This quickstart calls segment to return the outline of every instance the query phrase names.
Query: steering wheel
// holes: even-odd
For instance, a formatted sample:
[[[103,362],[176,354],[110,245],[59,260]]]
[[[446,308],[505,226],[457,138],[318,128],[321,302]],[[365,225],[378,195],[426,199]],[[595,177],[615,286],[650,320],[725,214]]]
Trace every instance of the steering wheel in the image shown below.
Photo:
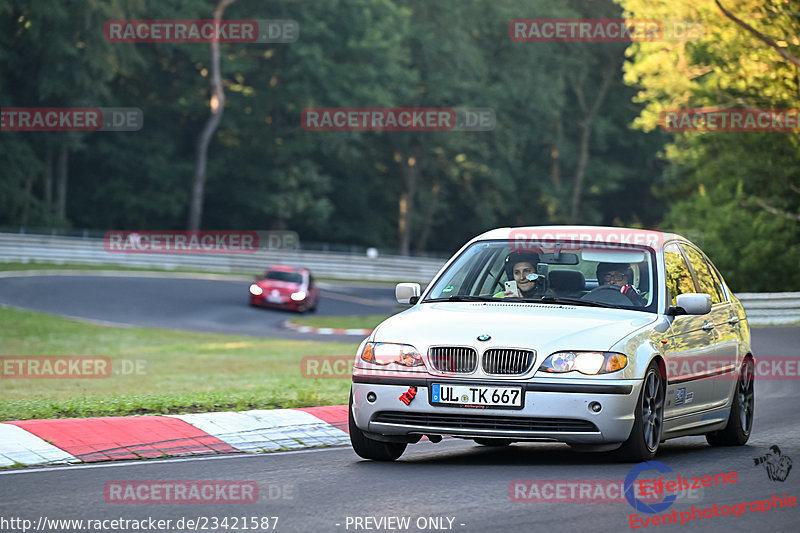
[[[620,292],[620,287],[615,285],[603,285],[590,290],[588,293],[581,297],[582,300],[594,301],[599,303],[603,303],[611,305],[633,305],[629,298]]]

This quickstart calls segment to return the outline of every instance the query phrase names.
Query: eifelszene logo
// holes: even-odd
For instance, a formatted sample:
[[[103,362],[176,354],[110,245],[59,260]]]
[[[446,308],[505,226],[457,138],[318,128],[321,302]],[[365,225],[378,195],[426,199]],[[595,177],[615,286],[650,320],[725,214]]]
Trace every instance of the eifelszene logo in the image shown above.
[[[790,473],[792,466],[792,461],[788,456],[782,455],[780,449],[777,445],[773,445],[765,455],[753,459],[755,466],[764,465],[770,480],[774,482],[777,481],[784,482]]]

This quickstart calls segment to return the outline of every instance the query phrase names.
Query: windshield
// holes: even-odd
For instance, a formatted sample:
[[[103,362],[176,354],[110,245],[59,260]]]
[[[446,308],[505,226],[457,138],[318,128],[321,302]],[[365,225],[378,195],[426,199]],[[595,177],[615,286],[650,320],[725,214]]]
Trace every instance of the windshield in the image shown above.
[[[655,254],[651,248],[589,242],[584,243],[547,241],[532,249],[512,249],[507,241],[481,241],[470,246],[453,262],[427,293],[423,302],[506,299],[512,301],[536,301],[632,309],[656,312],[657,285],[654,281]]]
[[[298,273],[291,272],[277,271],[267,271],[265,278],[270,280],[274,280],[293,283],[300,284],[302,283],[302,275]]]

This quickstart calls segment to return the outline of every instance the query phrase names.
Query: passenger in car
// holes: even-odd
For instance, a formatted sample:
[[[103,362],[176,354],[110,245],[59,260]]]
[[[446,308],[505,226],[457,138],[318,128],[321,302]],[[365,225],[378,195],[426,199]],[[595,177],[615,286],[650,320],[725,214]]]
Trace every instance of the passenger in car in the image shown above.
[[[502,291],[494,295],[495,298],[521,297],[526,298],[533,298],[545,296],[556,296],[553,292],[545,289],[544,277],[537,274],[537,267],[539,263],[539,256],[537,253],[523,252],[513,252],[505,258],[505,271],[507,275],[507,279],[516,281],[519,294],[516,294],[511,291]]]
[[[637,290],[632,284],[634,278],[633,271],[629,263],[599,263],[597,267],[597,278],[600,285],[620,286],[620,292],[626,296],[635,306],[644,307],[646,304],[646,300]]]

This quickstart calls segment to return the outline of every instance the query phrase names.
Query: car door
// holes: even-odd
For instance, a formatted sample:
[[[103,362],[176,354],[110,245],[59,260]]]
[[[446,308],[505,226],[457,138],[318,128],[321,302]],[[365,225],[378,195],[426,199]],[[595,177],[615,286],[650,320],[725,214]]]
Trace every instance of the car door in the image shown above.
[[[723,298],[724,294],[720,286],[716,282],[706,258],[699,249],[687,243],[681,243],[680,246],[686,258],[698,291],[711,295],[712,309],[708,316],[707,327],[713,328],[716,341],[712,357],[706,361],[704,370],[712,381],[715,399],[712,405],[717,406],[724,404],[729,395],[725,392],[728,388],[731,368],[735,368],[735,363],[738,351],[738,338],[737,331],[728,323],[731,316],[730,303]]]
[[[667,391],[665,413],[667,419],[685,416],[711,408],[717,401],[715,382],[704,372],[707,361],[714,358],[716,349],[716,334],[711,315],[680,315],[671,317],[672,337],[665,354],[667,365]],[[665,244],[664,253],[667,293],[671,306],[676,306],[676,299],[679,294],[699,292],[684,255],[677,242]],[[686,420],[685,424],[692,424],[692,420]]]
[[[718,374],[716,381],[716,388],[719,402],[724,403],[731,395],[736,382],[736,370],[739,364],[742,339],[740,321],[737,310],[726,290],[720,274],[705,254],[698,250],[703,260],[708,273],[707,283],[713,284],[713,288],[719,296],[719,303],[716,302],[714,294],[712,294],[712,313],[717,333],[717,347],[715,361],[715,370]],[[689,265],[694,269],[694,261]]]

